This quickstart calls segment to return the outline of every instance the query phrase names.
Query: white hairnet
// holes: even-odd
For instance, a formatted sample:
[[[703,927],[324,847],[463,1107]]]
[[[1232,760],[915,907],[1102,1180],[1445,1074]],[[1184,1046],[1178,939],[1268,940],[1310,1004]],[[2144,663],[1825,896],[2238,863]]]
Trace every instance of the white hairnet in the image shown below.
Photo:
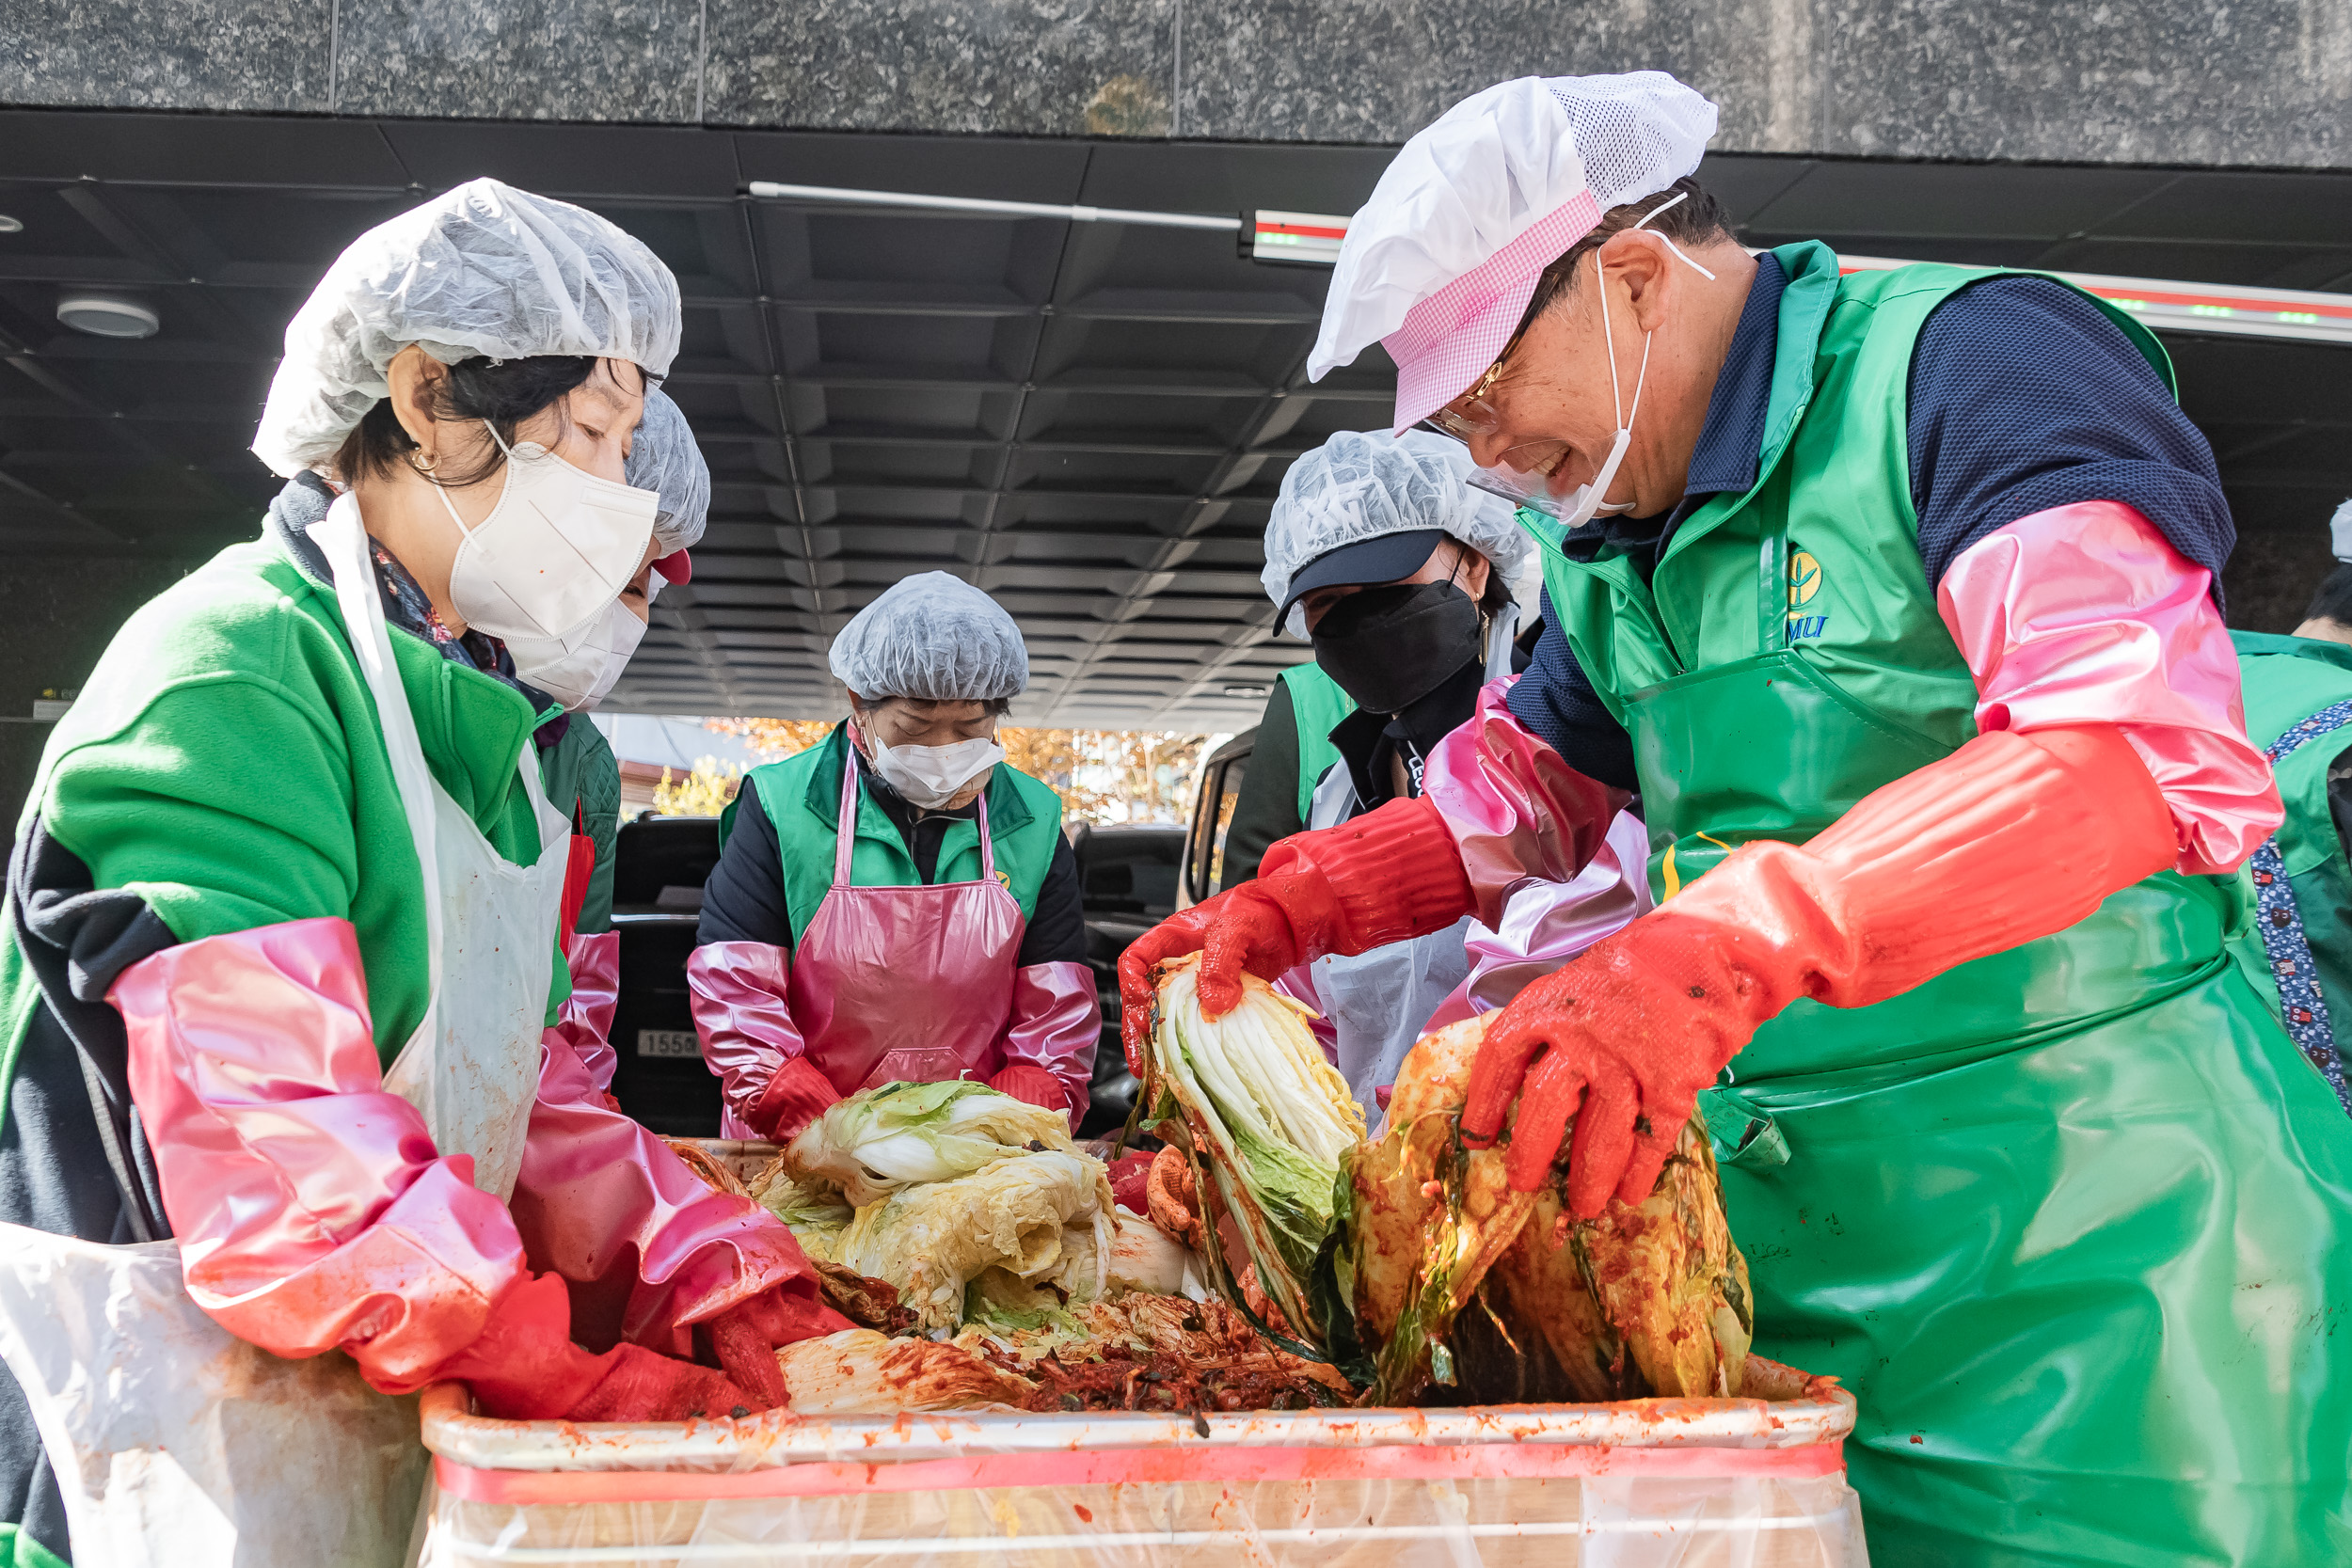
[[[1278,608],[1289,598],[1291,581],[1303,567],[1335,549],[1388,535],[1438,527],[1484,556],[1506,582],[1518,584],[1533,546],[1507,500],[1466,483],[1476,467],[1466,446],[1451,438],[1417,429],[1400,437],[1381,433],[1341,432],[1295,461],[1280,483],[1264,539],[1263,587]],[[1306,635],[1302,614],[1295,606],[1285,628],[1298,638]]]
[[[1012,617],[987,594],[945,572],[933,571],[900,579],[852,619],[833,641],[829,662],[833,674],[858,696],[872,699],[894,696],[928,701],[986,701],[1016,696],[1027,688],[1029,668],[1025,647]]]
[[[1396,429],[1416,422],[1470,385],[1495,358],[1516,326],[1542,270],[1591,231],[1606,210],[1660,192],[1694,170],[1717,124],[1716,105],[1663,71],[1646,71],[1616,75],[1518,79],[1488,88],[1463,101],[1406,141],[1349,225],[1328,290],[1322,325],[1307,367],[1313,381],[1354,360],[1366,346],[1385,340],[1400,369]]]
[[[2337,509],[2330,518],[2331,554],[2341,562],[2352,563],[2352,499],[2346,499]]]
[[[682,308],[671,270],[643,244],[596,214],[484,178],[467,182],[362,234],[338,258],[286,328],[285,345],[252,450],[276,472],[286,478],[325,462],[389,389],[385,374],[393,356],[412,343],[446,364],[483,355],[500,360],[548,356],[592,356],[628,360],[656,374],[666,373],[680,343]]]
[[[711,483],[707,467],[681,409],[659,388],[647,388],[643,416],[633,436],[624,476],[627,484],[659,493],[654,533],[659,545],[658,557],[689,548],[701,539],[707,523]]]

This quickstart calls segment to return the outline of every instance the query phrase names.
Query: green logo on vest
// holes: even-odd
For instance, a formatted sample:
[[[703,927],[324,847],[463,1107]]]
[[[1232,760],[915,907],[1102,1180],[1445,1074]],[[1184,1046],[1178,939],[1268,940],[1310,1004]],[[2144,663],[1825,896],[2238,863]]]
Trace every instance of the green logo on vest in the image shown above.
[[[1791,550],[1787,570],[1788,620],[1786,637],[1788,642],[1820,637],[1828,620],[1827,614],[1803,614],[1799,612],[1813,600],[1821,586],[1822,570],[1817,559],[1804,550]]]

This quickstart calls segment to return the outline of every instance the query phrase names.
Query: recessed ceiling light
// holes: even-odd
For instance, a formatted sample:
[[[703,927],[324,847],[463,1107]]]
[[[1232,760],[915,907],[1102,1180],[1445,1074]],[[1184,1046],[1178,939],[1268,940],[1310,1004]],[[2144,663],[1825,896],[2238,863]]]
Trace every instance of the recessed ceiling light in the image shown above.
[[[60,296],[56,310],[57,320],[67,326],[90,335],[113,339],[144,339],[155,335],[160,330],[160,318],[151,307],[138,302],[103,295],[78,293]]]
[[[1268,695],[1269,688],[1263,685],[1227,685],[1222,689],[1222,694],[1227,697],[1241,698],[1262,698]]]
[[[0,234],[22,232],[24,226],[22,220],[11,215],[0,214]]]

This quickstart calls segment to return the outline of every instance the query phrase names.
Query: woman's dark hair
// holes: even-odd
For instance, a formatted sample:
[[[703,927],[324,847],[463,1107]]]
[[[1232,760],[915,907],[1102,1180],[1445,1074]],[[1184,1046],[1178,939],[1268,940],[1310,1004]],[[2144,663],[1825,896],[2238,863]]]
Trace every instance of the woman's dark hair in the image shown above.
[[[1466,560],[1470,555],[1477,554],[1487,562],[1489,568],[1486,585],[1477,602],[1479,610],[1489,618],[1498,615],[1510,603],[1514,586],[1508,581],[1500,566],[1493,559],[1450,533],[1445,542],[1453,544],[1460,553],[1460,560]],[[1459,576],[1459,561],[1454,575]]]
[[[1512,601],[1513,585],[1506,580],[1502,570],[1490,561],[1487,581],[1479,602],[1480,610],[1489,617],[1500,614]]]
[[[1640,225],[1645,230],[1659,233],[1685,249],[1735,238],[1729,216],[1720,202],[1692,178],[1685,176],[1665,190],[1608,210],[1594,230],[1544,269],[1515,333],[1521,333],[1560,297],[1575,287],[1581,260],[1617,233]],[[1662,211],[1658,209],[1678,193],[1686,198]],[[1658,215],[1646,224],[1640,224],[1644,215],[1656,210]]]
[[[431,412],[437,421],[488,421],[505,445],[512,446],[516,427],[587,382],[599,361],[590,356],[548,356],[500,361],[478,356],[448,366],[448,375],[438,384]],[[400,424],[389,398],[378,401],[344,440],[335,458],[336,472],[344,482],[387,476],[407,461],[416,445]],[[505,460],[495,443],[474,463],[461,468],[444,465],[423,477],[444,486],[463,488],[490,477]]]
[[[2326,619],[2352,627],[2352,564],[2340,564],[2326,578],[2312,599],[2305,616],[2306,620]]]

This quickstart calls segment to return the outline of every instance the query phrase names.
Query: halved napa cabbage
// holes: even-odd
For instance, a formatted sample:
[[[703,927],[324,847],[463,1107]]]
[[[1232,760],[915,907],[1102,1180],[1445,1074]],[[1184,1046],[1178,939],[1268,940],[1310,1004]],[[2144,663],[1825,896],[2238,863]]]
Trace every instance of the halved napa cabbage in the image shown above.
[[[781,1159],[786,1171],[804,1186],[820,1182],[841,1191],[852,1208],[862,1209],[913,1183],[938,1182],[965,1176],[1007,1156],[1039,1146],[1051,1152],[1073,1149],[1066,1115],[1033,1105],[977,1083],[952,1080],[929,1083],[897,1083],[859,1092],[833,1105],[791,1141]]]
[[[989,1165],[955,1179],[920,1181],[862,1207],[834,1243],[831,1260],[894,1284],[925,1330],[951,1332],[961,1320],[966,1286],[984,1271],[996,1270],[1027,1286],[1050,1284],[1072,1296],[1090,1298],[1103,1292],[1111,1248],[1114,1199],[1103,1164],[1073,1149],[1008,1150]]]
[[[1300,1340],[1320,1352],[1333,1330],[1327,1305],[1310,1300],[1314,1260],[1332,1227],[1342,1163],[1366,1136],[1361,1113],[1303,1021],[1301,1008],[1256,977],[1244,974],[1242,1001],[1232,1012],[1211,1022],[1196,997],[1197,956],[1162,965],[1146,1069],[1145,1103],[1152,1116],[1180,1117],[1193,1150],[1211,1177],[1221,1206],[1233,1219],[1259,1282]]]

